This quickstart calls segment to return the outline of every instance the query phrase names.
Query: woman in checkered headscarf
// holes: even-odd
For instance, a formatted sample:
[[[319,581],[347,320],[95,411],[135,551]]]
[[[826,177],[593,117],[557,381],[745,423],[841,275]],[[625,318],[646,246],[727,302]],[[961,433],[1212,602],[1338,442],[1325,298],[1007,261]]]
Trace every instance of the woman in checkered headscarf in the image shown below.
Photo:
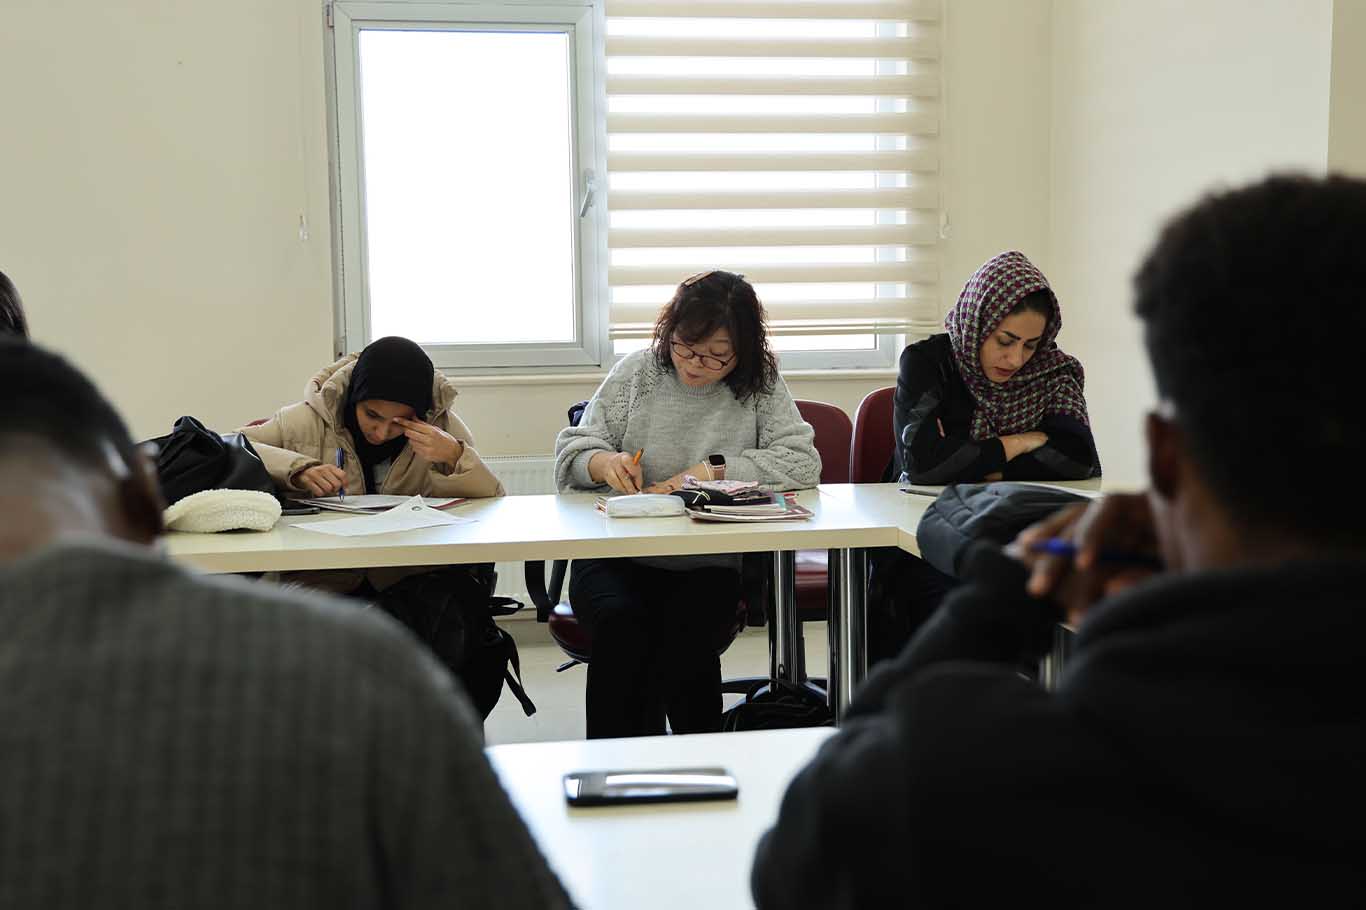
[[[1012,250],[993,257],[972,275],[945,321],[947,331],[906,347],[901,357],[893,420],[896,443],[891,479],[934,485],[989,480],[1073,480],[1099,476],[1100,469],[1083,394],[1082,364],[1055,346],[1061,320],[1059,305],[1043,274],[1021,253]],[[895,549],[869,551],[868,648],[872,660],[894,655],[957,582],[918,557]]]
[[[898,473],[913,483],[940,484],[1002,478],[1024,480],[1072,480],[1098,476],[1100,469],[1083,394],[1084,374],[1080,361],[1058,349],[1055,340],[1061,327],[1060,306],[1044,275],[1021,252],[1009,251],[991,258],[971,276],[945,321],[947,332],[909,346],[902,354],[895,409]]]

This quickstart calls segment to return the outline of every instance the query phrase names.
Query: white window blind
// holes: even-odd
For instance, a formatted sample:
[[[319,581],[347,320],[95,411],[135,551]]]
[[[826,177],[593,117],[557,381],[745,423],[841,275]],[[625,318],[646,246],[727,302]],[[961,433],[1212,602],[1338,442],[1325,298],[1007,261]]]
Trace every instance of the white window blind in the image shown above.
[[[834,336],[938,331],[938,134],[940,0],[607,0],[607,65],[611,335],[618,340],[643,338],[680,278],[713,267],[742,272],[755,284],[777,335]]]

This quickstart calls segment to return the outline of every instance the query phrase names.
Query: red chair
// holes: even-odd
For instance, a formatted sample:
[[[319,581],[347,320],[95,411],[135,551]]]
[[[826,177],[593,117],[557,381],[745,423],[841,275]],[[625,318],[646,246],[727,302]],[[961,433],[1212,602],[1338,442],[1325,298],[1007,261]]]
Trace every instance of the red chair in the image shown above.
[[[892,462],[896,442],[893,421],[895,388],[889,387],[871,391],[859,404],[854,420],[853,436],[850,457],[850,483],[876,483],[888,479],[895,481],[896,477],[887,478],[887,471]]]
[[[894,388],[888,387],[872,391],[860,402],[852,426],[842,410],[819,402],[797,401],[804,418],[816,429],[816,443],[823,460],[822,482],[874,483],[883,481],[891,461],[895,442],[893,427]],[[827,618],[828,590],[828,550],[800,551],[796,554],[795,604],[800,621],[822,621]],[[848,440],[847,454],[827,454],[827,449]],[[832,466],[840,473],[826,472]]]
[[[815,430],[815,444],[822,460],[821,483],[849,483],[851,445],[853,426],[847,414],[837,406],[817,401],[797,400],[796,404],[803,418]],[[828,550],[804,550],[796,552],[795,602],[799,617],[804,621],[825,620],[827,613],[828,565]]]

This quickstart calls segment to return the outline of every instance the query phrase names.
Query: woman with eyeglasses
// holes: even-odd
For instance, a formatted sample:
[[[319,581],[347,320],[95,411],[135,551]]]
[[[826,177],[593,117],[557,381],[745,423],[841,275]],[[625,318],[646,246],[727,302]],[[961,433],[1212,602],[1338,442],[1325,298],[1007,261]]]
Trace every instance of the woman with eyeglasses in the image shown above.
[[[560,491],[668,492],[679,488],[687,477],[755,481],[778,491],[815,487],[821,471],[811,427],[803,421],[780,375],[766,336],[763,309],[751,285],[738,274],[714,270],[685,279],[657,319],[651,346],[620,359],[588,403],[579,424],[561,431],[556,441],[556,482]],[[570,600],[577,617],[593,634],[593,655],[588,667],[586,709],[589,738],[662,734],[666,717],[674,733],[715,732],[721,725],[720,667],[715,630],[735,613],[741,592],[740,557],[734,553],[700,556],[574,560],[570,574]]]

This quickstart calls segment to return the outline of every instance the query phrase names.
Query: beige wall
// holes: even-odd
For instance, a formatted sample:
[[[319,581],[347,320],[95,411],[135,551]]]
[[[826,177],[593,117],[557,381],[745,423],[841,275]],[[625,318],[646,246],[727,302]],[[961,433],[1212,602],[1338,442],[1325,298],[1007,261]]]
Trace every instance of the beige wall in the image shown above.
[[[1366,176],[1366,0],[1334,0],[1333,9],[1332,61],[1328,161],[1330,170]]]
[[[942,294],[944,312],[952,306],[964,282],[988,257],[1007,249],[1019,249],[1045,269],[1049,259],[1049,129],[1051,101],[1051,3],[1047,0],[947,0],[945,7],[944,93],[945,109],[941,156],[949,234],[943,245]]]
[[[0,149],[0,268],[12,276],[26,301],[35,338],[74,357],[114,399],[140,437],[165,432],[176,415],[191,412],[219,425],[245,420],[300,391],[309,373],[329,356],[332,332],[329,223],[320,31],[312,3],[250,0],[224,5],[137,0],[108,4],[69,0],[6,0],[0,19],[0,106],[6,122]],[[301,215],[311,230],[310,240],[298,239]]]
[[[1130,314],[1129,279],[1163,219],[1215,184],[1253,179],[1270,169],[1323,170],[1327,157],[1331,1],[1165,0],[1056,0],[1053,11],[1051,277],[1064,303],[1067,348],[1082,359],[1087,370],[1087,396],[1108,480],[1131,485],[1144,479],[1140,419],[1155,397],[1136,322]]]

